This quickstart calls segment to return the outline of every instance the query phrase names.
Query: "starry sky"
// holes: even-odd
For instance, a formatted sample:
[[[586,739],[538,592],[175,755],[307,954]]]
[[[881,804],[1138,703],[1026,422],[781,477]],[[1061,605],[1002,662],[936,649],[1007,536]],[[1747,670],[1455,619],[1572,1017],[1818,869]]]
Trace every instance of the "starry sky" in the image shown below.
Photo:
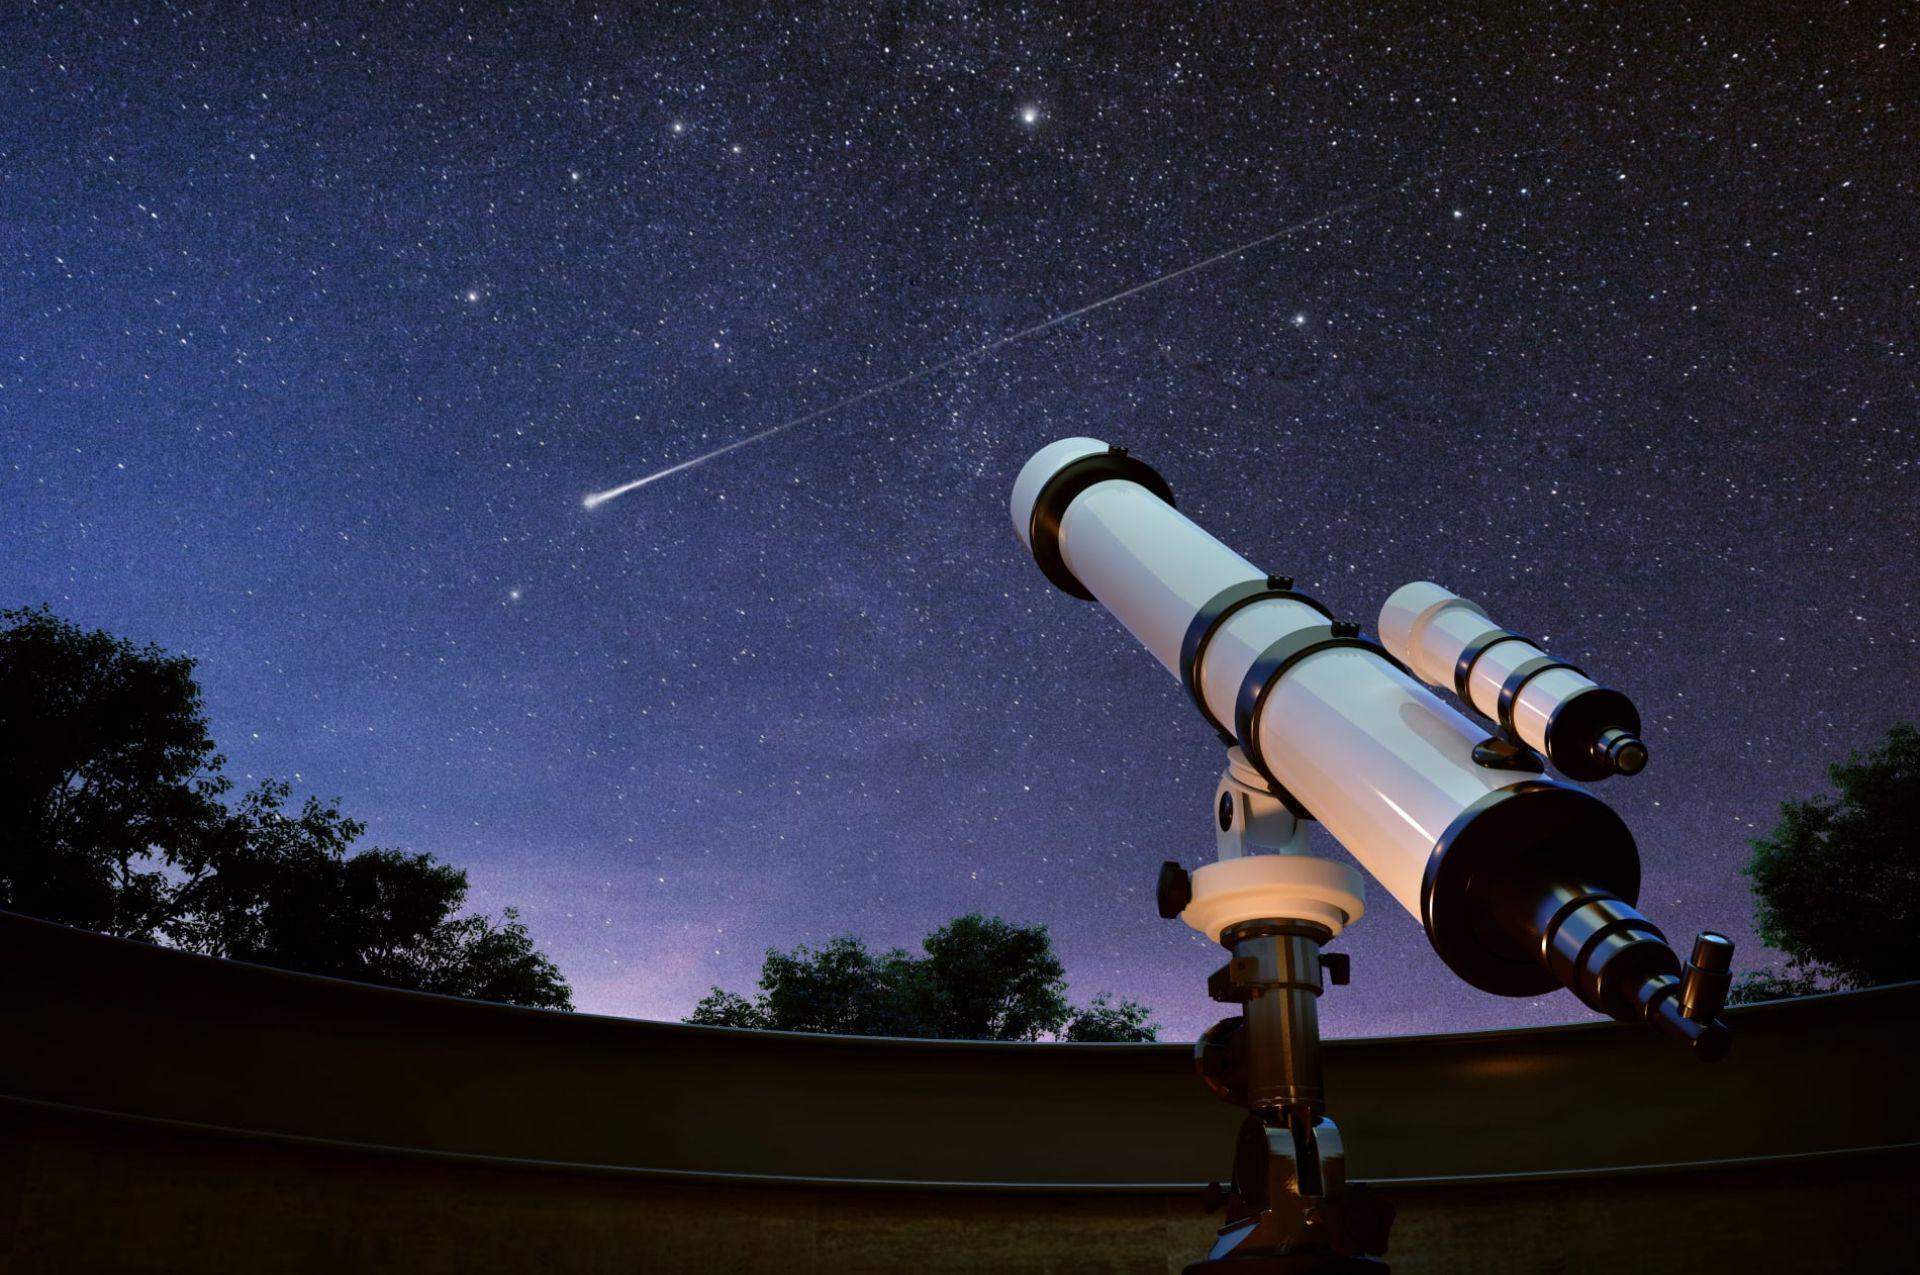
[[[1740,864],[1783,798],[1820,790],[1826,763],[1920,710],[1920,438],[1916,423],[1920,286],[1916,24],[1900,6],[1822,5],[1800,18],[1713,6],[1479,5],[861,5],[818,6],[10,4],[0,45],[0,605],[31,604],[196,656],[214,729],[235,776],[282,776],[370,821],[372,841],[431,851],[467,869],[480,907],[515,905],[591,1011],[678,1018],[711,983],[750,984],[763,950],[850,932],[895,945],[969,909],[1049,925],[1081,999],[1106,988],[1146,1000],[1175,1037],[1221,1016],[1203,989],[1220,951],[1151,906],[1159,860],[1205,861],[1220,750],[1177,686],[1108,616],[1047,586],[1007,525],[1011,477],[1040,444],[1082,432],[1127,444],[1162,469],[1188,512],[1237,549],[1369,626],[1393,587],[1434,578],[1636,698],[1648,725],[1649,771],[1598,789],[1634,826],[1646,865],[1642,907],[1674,936],[1721,926],[1762,966]],[[1503,1001],[1459,984],[1379,890],[1346,938],[1355,980],[1322,1004],[1330,1035],[1428,1031],[1584,1018],[1570,995]],[[1364,205],[1241,257],[853,405],[592,510],[582,499],[1296,222],[1360,200]]]

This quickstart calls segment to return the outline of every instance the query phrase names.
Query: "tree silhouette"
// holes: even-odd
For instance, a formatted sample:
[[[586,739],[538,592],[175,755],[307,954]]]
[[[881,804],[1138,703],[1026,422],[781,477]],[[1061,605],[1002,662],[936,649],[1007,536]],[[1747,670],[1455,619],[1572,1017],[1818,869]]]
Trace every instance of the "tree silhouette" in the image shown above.
[[[174,917],[179,900],[168,870],[191,870],[191,859],[227,816],[220,799],[229,787],[206,725],[191,660],[72,626],[43,609],[0,611],[0,787],[0,905],[66,924],[151,941]]]
[[[1138,1042],[1156,1040],[1158,1028],[1150,1019],[1148,1007],[1129,999],[1113,1002],[1108,994],[1102,993],[1095,996],[1089,1006],[1081,1010],[1069,1021],[1063,1034],[1063,1039],[1074,1042]]]
[[[1780,823],[1766,836],[1755,841],[1746,871],[1757,899],[1756,928],[1763,941],[1789,956],[1788,970],[1744,975],[1736,985],[1734,999],[1749,1000],[1920,978],[1920,732],[1911,723],[1897,723],[1877,746],[1829,769],[1837,795],[1783,803]]]
[[[1065,996],[1065,970],[1055,955],[1044,925],[1021,926],[972,912],[936,929],[922,942],[927,957],[919,964],[913,987],[924,1035],[958,1039],[1028,1040],[1059,1030],[1073,1013]]]
[[[312,797],[293,810],[289,786],[267,780],[230,805],[189,660],[72,625],[39,608],[0,615],[0,906],[67,924],[213,955],[399,987],[542,1007],[571,1008],[568,985],[509,908],[500,921],[460,913],[469,887],[464,873],[427,855],[377,848],[354,851],[365,826]]]
[[[767,950],[755,998],[714,987],[685,1020],[695,1024],[843,1034],[961,1039],[1032,1040],[1049,1034],[1076,1041],[1148,1041],[1158,1037],[1146,1007],[1127,999],[1114,1003],[1103,993],[1087,1009],[1076,1011],[1066,1001],[1064,971],[1044,925],[1021,926],[974,912],[939,927],[922,942],[925,955],[917,958],[898,948],[875,955],[852,935],[831,939],[816,949]]]

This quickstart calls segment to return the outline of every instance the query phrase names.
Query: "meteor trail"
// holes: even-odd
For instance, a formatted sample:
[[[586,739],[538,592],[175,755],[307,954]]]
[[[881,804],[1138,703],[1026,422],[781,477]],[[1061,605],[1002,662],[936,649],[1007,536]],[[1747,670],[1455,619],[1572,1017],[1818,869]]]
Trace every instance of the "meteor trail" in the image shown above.
[[[1312,216],[1152,279],[1019,330],[988,343],[906,373],[654,473],[584,497],[581,504],[590,509],[661,480],[705,464],[735,450],[814,421],[875,396],[993,352],[1015,342],[1030,337],[1319,224],[1379,202],[1413,184],[1417,176],[1385,190]]]

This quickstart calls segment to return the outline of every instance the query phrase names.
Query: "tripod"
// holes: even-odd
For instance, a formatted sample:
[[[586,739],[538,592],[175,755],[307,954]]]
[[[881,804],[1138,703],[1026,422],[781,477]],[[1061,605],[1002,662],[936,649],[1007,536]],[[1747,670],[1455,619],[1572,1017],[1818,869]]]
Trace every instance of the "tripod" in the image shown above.
[[[1316,1012],[1324,978],[1339,986],[1348,982],[1348,959],[1321,948],[1362,911],[1361,878],[1346,866],[1307,855],[1301,821],[1233,748],[1217,794],[1217,861],[1189,874],[1171,861],[1162,868],[1157,899],[1162,917],[1179,917],[1225,946],[1232,957],[1208,979],[1210,997],[1242,1008],[1204,1033],[1196,1046],[1196,1070],[1215,1094],[1248,1110],[1237,1137],[1230,1186],[1209,1185],[1208,1211],[1225,1207],[1225,1220],[1207,1257],[1185,1267],[1186,1275],[1386,1274],[1388,1266],[1370,1254],[1384,1253],[1394,1209],[1362,1185],[1346,1183],[1344,1150],[1338,1128],[1326,1113]]]

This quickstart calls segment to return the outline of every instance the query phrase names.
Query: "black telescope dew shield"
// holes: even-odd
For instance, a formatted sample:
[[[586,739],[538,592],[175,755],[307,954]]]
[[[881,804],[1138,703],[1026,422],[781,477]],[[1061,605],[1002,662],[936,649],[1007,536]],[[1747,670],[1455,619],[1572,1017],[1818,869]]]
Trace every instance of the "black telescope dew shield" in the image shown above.
[[[1595,1010],[1626,1021],[1644,1021],[1688,1042],[1706,1060],[1725,1053],[1728,1031],[1719,1021],[1717,948],[1685,968],[1657,927],[1635,909],[1641,871],[1633,837],[1615,811],[1582,789],[1476,763],[1487,732],[1438,698],[1392,653],[1351,624],[1330,623],[1326,608],[1233,552],[1175,509],[1170,486],[1146,463],[1098,440],[1070,437],[1045,447],[1028,462],[1015,482],[1011,512],[1017,534],[1050,580],[1065,591],[1102,604],[1186,687],[1207,724],[1233,744],[1290,810],[1319,820],[1404,907],[1420,918],[1435,950],[1453,971],[1478,989],[1509,996],[1533,996],[1564,985]],[[1523,713],[1547,701],[1570,713],[1587,695],[1521,696]],[[1534,684],[1548,681],[1545,667],[1528,674]]]

